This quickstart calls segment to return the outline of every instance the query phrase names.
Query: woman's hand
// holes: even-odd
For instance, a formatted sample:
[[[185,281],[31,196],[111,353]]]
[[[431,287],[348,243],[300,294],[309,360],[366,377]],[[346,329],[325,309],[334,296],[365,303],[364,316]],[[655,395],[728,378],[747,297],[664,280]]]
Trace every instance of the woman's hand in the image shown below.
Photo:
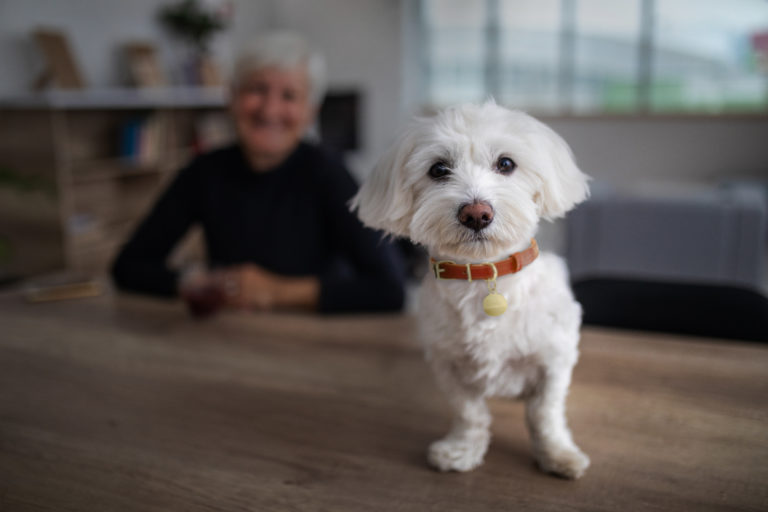
[[[319,279],[312,277],[287,277],[272,273],[259,266],[252,264],[244,264],[213,272],[213,278],[223,291],[227,305],[238,308],[264,311],[289,308],[312,309],[316,308],[319,295]]]

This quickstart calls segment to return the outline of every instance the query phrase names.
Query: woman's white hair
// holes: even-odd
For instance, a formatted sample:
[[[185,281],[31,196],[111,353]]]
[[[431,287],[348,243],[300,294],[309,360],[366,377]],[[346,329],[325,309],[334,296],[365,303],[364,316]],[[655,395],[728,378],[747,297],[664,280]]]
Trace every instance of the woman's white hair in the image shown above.
[[[242,48],[235,61],[232,79],[232,86],[236,89],[241,87],[250,74],[267,67],[276,67],[282,69],[295,69],[303,67],[307,70],[310,92],[310,103],[316,106],[320,104],[324,95],[326,86],[326,67],[324,57],[318,52],[313,50],[304,38],[293,32],[274,32],[262,35]]]

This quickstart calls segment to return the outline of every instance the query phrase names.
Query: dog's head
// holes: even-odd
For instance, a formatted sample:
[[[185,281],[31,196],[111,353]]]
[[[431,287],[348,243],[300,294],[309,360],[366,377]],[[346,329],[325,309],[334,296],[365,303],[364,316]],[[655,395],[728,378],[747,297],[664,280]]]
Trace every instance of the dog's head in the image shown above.
[[[434,254],[466,260],[487,260],[525,244],[535,234],[539,218],[553,219],[561,216],[588,196],[588,177],[579,170],[565,141],[547,126],[526,114],[487,102],[480,105],[471,104],[448,108],[432,118],[416,118],[397,142],[381,160],[352,202],[364,224],[396,236],[406,237],[425,246]]]

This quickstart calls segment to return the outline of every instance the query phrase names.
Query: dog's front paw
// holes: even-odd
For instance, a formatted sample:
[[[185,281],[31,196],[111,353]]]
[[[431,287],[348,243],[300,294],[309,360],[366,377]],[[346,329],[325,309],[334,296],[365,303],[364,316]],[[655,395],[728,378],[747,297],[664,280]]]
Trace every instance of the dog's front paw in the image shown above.
[[[441,471],[458,471],[463,472],[472,470],[482,464],[484,456],[487,450],[489,440],[486,436],[485,438],[446,438],[435,442],[430,445],[428,452],[428,461],[432,466]]]
[[[577,479],[584,475],[590,464],[590,458],[578,448],[574,447],[564,447],[542,451],[537,454],[537,462],[542,470],[568,479]]]

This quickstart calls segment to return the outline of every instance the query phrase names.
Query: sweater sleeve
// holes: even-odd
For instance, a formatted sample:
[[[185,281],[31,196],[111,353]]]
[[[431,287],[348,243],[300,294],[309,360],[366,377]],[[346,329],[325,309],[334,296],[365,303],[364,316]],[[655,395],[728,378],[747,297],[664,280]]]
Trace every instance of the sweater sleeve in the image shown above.
[[[122,290],[169,297],[177,295],[178,272],[168,268],[166,261],[169,254],[197,217],[194,204],[197,187],[197,173],[194,163],[181,170],[154,205],[147,217],[143,220],[119,253],[111,269],[113,279],[117,287]]]
[[[341,163],[331,167],[323,178],[323,194],[328,223],[333,243],[352,266],[351,272],[345,272],[339,269],[330,270],[320,277],[321,287],[319,305],[320,311],[329,313],[373,311],[397,311],[403,308],[405,275],[402,257],[394,244],[385,239],[382,233],[363,226],[355,214],[349,211],[348,202],[356,192],[357,185]]]

